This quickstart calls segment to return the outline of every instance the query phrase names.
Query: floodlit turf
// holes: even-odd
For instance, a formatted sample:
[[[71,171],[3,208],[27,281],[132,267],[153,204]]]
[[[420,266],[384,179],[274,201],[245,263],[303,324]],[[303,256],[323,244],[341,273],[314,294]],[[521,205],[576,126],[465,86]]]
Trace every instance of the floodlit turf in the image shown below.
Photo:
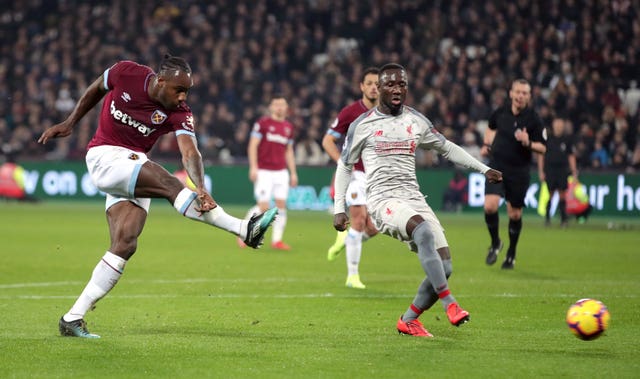
[[[484,264],[488,240],[482,215],[440,214],[454,255],[454,272],[449,285],[462,306],[471,313],[471,321],[457,329],[449,324],[439,303],[420,318],[436,338],[430,340],[398,335],[394,325],[411,301],[423,275],[415,256],[401,243],[383,235],[365,243],[360,273],[367,290],[345,289],[346,268],[343,254],[335,262],[326,261],[326,250],[335,238],[329,213],[289,211],[285,241],[294,248],[289,252],[275,251],[266,246],[259,250],[239,249],[232,235],[182,218],[164,202],[155,200],[138,249],[117,286],[86,318],[91,332],[102,335],[100,341],[58,337],[57,321],[79,295],[96,263],[108,247],[108,236],[102,203],[0,204],[0,378],[207,378],[414,378],[509,377],[624,378],[637,377],[640,370],[640,223],[636,220],[616,220],[612,231],[607,229],[608,218],[594,218],[585,225],[571,225],[570,229],[543,228],[541,218],[526,215],[515,271],[500,270],[504,250],[493,267]],[[585,343],[572,335],[563,320],[571,303],[585,296],[599,299],[609,307],[612,319],[605,336]],[[501,212],[501,235],[506,238],[506,216]],[[243,216],[245,209],[228,207],[228,212]]]

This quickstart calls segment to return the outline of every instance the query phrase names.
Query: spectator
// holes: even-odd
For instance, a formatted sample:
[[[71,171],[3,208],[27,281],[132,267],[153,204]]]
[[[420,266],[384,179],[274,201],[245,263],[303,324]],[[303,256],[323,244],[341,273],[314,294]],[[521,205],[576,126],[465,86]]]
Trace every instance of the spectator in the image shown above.
[[[295,147],[295,157],[297,165],[307,165],[312,166],[325,165],[329,162],[329,158],[320,145],[318,141],[318,130],[315,128],[310,128],[307,132],[304,138],[298,140]]]
[[[450,181],[443,195],[443,210],[450,212],[457,212],[461,211],[463,206],[467,204],[468,196],[468,180],[463,172],[456,170],[453,177]]]
[[[60,2],[47,3],[46,12],[42,1],[16,0],[0,9],[0,96],[11,101],[0,104],[0,136],[4,142],[17,138],[34,141],[49,120],[60,118],[59,107],[67,107],[96,76],[95,67],[102,67],[121,59],[138,59],[157,66],[157,51],[182,54],[193,63],[198,84],[190,94],[197,120],[203,117],[209,104],[217,110],[199,132],[212,151],[210,165],[220,160],[219,153],[233,143],[235,127],[242,122],[252,122],[274,92],[283,92],[290,100],[296,125],[309,125],[313,117],[331,120],[342,105],[359,96],[357,82],[358,73],[359,61],[376,65],[401,59],[414,80],[407,102],[418,110],[453,128],[453,140],[462,141],[464,133],[460,123],[466,113],[469,122],[486,120],[487,109],[499,108],[507,97],[504,90],[515,77],[526,77],[533,85],[534,107],[548,106],[548,115],[562,115],[578,126],[586,122],[594,132],[599,130],[605,107],[610,107],[631,125],[636,125],[638,89],[631,83],[638,78],[637,58],[640,54],[640,44],[636,29],[640,5],[630,1],[622,13],[616,5],[599,2],[585,3],[578,13],[574,5],[560,11],[558,3],[547,9],[534,2],[452,2],[445,5],[424,0],[395,2],[382,12],[373,0],[355,4],[346,0],[301,2],[294,7],[282,7],[281,2],[240,0],[227,6],[192,1],[174,2],[141,1],[134,10],[122,1]],[[50,146],[50,159],[78,158],[74,137],[69,146]],[[49,152],[27,144],[22,155],[41,160]],[[584,140],[586,156],[577,156],[578,161],[589,161],[594,141]],[[636,128],[626,137],[628,151],[635,149]],[[426,155],[418,164],[447,165]],[[97,128],[96,117],[90,117],[89,134]],[[359,28],[354,28],[354,15],[361,20]],[[230,153],[231,160],[247,160]],[[225,124],[234,126],[225,136]],[[372,45],[381,40],[382,48]]]

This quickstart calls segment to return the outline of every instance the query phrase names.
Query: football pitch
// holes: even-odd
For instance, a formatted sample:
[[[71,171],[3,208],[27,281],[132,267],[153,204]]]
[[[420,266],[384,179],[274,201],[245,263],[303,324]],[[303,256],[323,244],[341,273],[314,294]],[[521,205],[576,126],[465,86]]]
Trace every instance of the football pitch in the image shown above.
[[[116,287],[86,318],[90,331],[103,337],[98,340],[59,337],[57,320],[70,308],[110,243],[102,203],[57,203],[23,204],[0,202],[0,378],[393,378],[529,378],[552,377],[579,378],[638,378],[640,367],[640,220],[592,217],[585,225],[571,224],[569,229],[545,228],[541,218],[526,214],[515,271],[500,270],[504,249],[493,267],[484,264],[488,238],[482,214],[462,215],[439,213],[453,253],[454,274],[450,279],[451,292],[471,315],[470,322],[457,328],[450,325],[439,302],[420,319],[435,338],[427,339],[398,335],[394,324],[410,303],[424,275],[415,256],[402,243],[383,235],[364,243],[360,273],[367,290],[345,289],[346,269],[343,252],[334,263],[326,260],[326,250],[336,237],[327,212],[289,211],[285,241],[294,248],[288,252],[271,250],[268,244],[258,250],[238,248],[233,235],[180,217],[166,202],[155,199],[137,250]],[[565,313],[572,303],[587,296],[605,302],[611,313],[611,326],[604,336],[594,341],[581,341],[572,335],[565,324]],[[506,241],[506,213],[501,209],[501,237]],[[241,217],[247,209],[228,206],[227,212]]]

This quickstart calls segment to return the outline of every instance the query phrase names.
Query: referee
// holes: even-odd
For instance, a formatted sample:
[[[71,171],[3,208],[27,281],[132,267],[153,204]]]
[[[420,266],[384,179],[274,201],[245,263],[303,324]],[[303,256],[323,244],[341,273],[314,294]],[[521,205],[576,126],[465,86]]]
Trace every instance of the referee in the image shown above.
[[[567,179],[570,174],[577,180],[577,173],[576,158],[573,144],[571,138],[565,132],[565,120],[559,117],[555,117],[552,122],[551,134],[548,137],[546,154],[543,159],[538,159],[538,172],[541,183],[545,181],[551,196],[557,191],[559,195],[558,209],[561,216],[561,227],[564,228],[568,226],[566,207],[566,193],[568,186]],[[550,208],[551,202],[549,201],[546,206],[545,223],[546,227],[550,225]]]
[[[502,265],[502,269],[513,269],[515,261],[517,244],[522,227],[522,210],[526,193],[530,183],[530,170],[533,152],[541,154],[546,153],[546,137],[541,119],[529,105],[531,98],[531,87],[528,81],[524,79],[517,79],[512,84],[509,94],[510,101],[493,111],[484,135],[484,144],[481,151],[481,155],[490,157],[489,166],[503,173],[503,181],[499,183],[485,183],[485,197],[484,204],[485,220],[491,238],[491,242],[486,259],[487,265],[493,265],[504,244],[499,237],[499,218],[498,211],[501,197],[505,198],[507,205],[507,212],[509,219],[509,245],[506,257]]]

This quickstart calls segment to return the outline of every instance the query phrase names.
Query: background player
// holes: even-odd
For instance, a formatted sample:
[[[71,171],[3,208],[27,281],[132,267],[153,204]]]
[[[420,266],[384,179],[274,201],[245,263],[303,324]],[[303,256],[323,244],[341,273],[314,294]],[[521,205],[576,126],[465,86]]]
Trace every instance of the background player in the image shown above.
[[[546,144],[547,151],[543,156],[539,156],[537,161],[539,178],[541,183],[545,181],[551,197],[556,191],[559,195],[558,208],[561,218],[561,227],[567,227],[568,221],[566,206],[566,197],[568,185],[568,176],[572,175],[575,180],[578,180],[577,173],[576,157],[574,151],[574,147],[571,139],[565,132],[565,126],[566,122],[563,118],[557,117],[552,120],[551,136],[549,134]],[[551,200],[546,203],[545,225],[550,225],[550,214]]]
[[[261,244],[264,234],[276,215],[276,208],[247,221],[228,216],[204,188],[204,172],[202,158],[197,148],[193,115],[185,102],[193,81],[191,68],[184,59],[166,55],[157,74],[150,68],[130,61],[121,61],[109,68],[87,88],[71,113],[64,121],[45,130],[37,141],[45,145],[50,139],[69,136],[80,119],[104,98],[98,129],[88,145],[86,160],[89,173],[97,188],[106,193],[106,213],[111,240],[110,248],[97,264],[87,285],[73,306],[58,322],[61,335],[89,338],[100,337],[87,331],[84,315],[114,287],[123,273],[126,263],[136,251],[138,238],[144,227],[150,205],[150,198],[165,198],[185,217],[204,222],[238,235],[250,246],[257,247]],[[160,165],[148,159],[147,154],[160,136],[168,133],[175,133],[184,166],[196,187],[195,192],[187,188]]]
[[[404,105],[408,89],[408,76],[403,66],[392,63],[381,67],[379,74],[380,105],[366,112],[351,124],[336,171],[335,192],[334,227],[338,230],[346,230],[348,219],[345,210],[346,193],[352,168],[359,159],[363,161],[367,183],[367,206],[378,230],[385,234],[407,242],[417,254],[421,265],[426,275],[411,305],[397,322],[397,330],[401,333],[423,337],[432,337],[417,318],[440,299],[450,322],[457,326],[469,319],[469,313],[461,308],[449,290],[447,279],[452,271],[451,256],[442,226],[420,190],[416,175],[415,148],[435,150],[454,163],[484,173],[487,180],[492,182],[501,180],[501,173],[488,167],[472,157],[461,148],[444,138],[424,115]]]
[[[522,210],[526,193],[530,183],[530,170],[533,152],[544,154],[546,150],[544,128],[539,116],[529,105],[531,98],[531,85],[524,79],[517,79],[512,84],[509,94],[510,101],[495,110],[490,117],[488,127],[485,131],[484,142],[481,154],[490,157],[489,165],[503,172],[504,181],[499,183],[486,182],[484,204],[485,220],[491,239],[491,245],[488,250],[485,264],[492,265],[496,262],[498,253],[502,249],[503,244],[499,237],[499,219],[498,212],[501,196],[507,201],[507,212],[509,219],[509,246],[506,257],[502,265],[502,269],[514,269],[516,249],[522,226]]]
[[[362,289],[367,287],[360,281],[359,269],[362,247],[362,242],[375,235],[377,231],[369,217],[366,206],[366,179],[362,162],[360,159],[354,166],[348,189],[347,204],[350,216],[350,228],[346,231],[338,231],[335,243],[328,250],[327,256],[330,261],[334,260],[340,252],[346,245],[346,260],[348,272],[346,283],[347,287]],[[364,70],[360,83],[360,89],[362,93],[362,98],[343,108],[340,112],[323,138],[322,146],[332,159],[337,163],[340,158],[340,151],[337,144],[347,132],[350,124],[360,115],[377,105],[378,99],[378,68],[372,67]]]
[[[248,216],[268,209],[273,198],[279,214],[273,226],[271,247],[280,250],[290,250],[290,246],[282,241],[287,219],[286,203],[288,196],[289,188],[297,186],[298,180],[293,146],[294,140],[294,127],[286,118],[288,111],[288,101],[281,95],[274,95],[269,104],[269,116],[262,117],[254,125],[247,149],[249,164],[249,178],[254,184],[254,195],[258,205],[249,210]],[[243,247],[243,241],[238,239],[239,246]]]

